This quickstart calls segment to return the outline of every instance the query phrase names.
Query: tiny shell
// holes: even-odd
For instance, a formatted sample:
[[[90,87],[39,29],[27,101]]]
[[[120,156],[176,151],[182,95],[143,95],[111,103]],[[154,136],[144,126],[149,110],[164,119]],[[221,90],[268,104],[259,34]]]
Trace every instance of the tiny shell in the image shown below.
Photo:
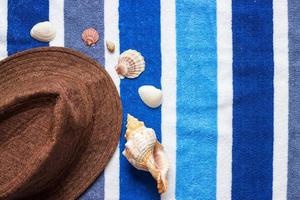
[[[82,34],[82,39],[85,43],[88,46],[92,46],[96,44],[98,42],[99,38],[99,33],[93,28],[89,28],[85,30],[84,30]]]
[[[160,106],[162,102],[162,92],[161,90],[154,87],[155,86],[147,85],[143,85],[145,86],[141,86],[138,90],[139,95],[142,101],[148,106],[152,108],[156,108]]]
[[[31,37],[39,41],[45,42],[49,42],[53,40],[54,39],[56,35],[56,31],[52,24],[48,21],[44,21],[46,22],[40,22],[33,26],[30,32]]]
[[[127,159],[135,168],[146,171],[149,171],[153,177],[157,182],[157,186],[159,193],[163,193],[167,190],[168,186],[167,174],[169,169],[169,162],[163,147],[157,140],[154,130],[145,126],[143,122],[140,121],[132,116],[128,114],[126,128],[127,126],[125,137],[127,141],[125,145],[125,149],[123,152],[123,154]]]
[[[113,53],[115,50],[115,44],[111,41],[106,41],[106,46],[109,52]]]
[[[115,68],[118,75],[122,78],[126,77],[131,79],[133,78],[137,78],[145,69],[145,63],[144,58],[138,51],[129,49],[121,54],[119,58],[118,63]]]

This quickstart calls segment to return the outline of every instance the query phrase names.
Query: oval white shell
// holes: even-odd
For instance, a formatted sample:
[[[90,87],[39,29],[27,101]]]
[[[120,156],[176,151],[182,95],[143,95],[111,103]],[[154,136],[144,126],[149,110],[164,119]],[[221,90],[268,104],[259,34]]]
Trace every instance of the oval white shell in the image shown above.
[[[140,121],[132,116],[128,114],[127,121],[127,128],[125,136],[127,141],[125,145],[125,149],[123,152],[123,154],[127,159],[135,168],[146,171],[149,171],[154,178],[157,182],[157,187],[160,194],[166,191],[168,186],[167,174],[169,169],[169,163],[166,154],[162,145],[157,141],[156,136],[154,130],[145,126],[143,122]]]
[[[138,51],[129,49],[121,54],[119,58],[118,63],[115,68],[121,79],[122,78],[126,77],[129,78],[137,78],[145,69],[145,63],[144,58]]]
[[[51,22],[47,21],[43,22],[40,22],[33,26],[30,32],[31,37],[39,41],[45,42],[49,42],[53,40],[54,39],[56,35],[56,31]]]
[[[148,106],[152,108],[156,108],[160,106],[162,102],[162,92],[161,90],[154,87],[155,86],[147,85],[143,85],[145,86],[141,86],[138,90],[139,95],[143,102]]]

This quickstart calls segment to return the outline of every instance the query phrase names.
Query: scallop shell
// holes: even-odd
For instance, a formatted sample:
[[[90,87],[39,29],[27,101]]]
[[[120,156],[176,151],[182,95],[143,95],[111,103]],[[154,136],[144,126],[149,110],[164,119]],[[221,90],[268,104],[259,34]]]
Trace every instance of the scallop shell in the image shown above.
[[[169,168],[169,163],[165,152],[163,147],[157,140],[154,130],[145,126],[143,122],[140,121],[132,116],[128,114],[126,128],[127,126],[125,137],[127,141],[125,145],[125,149],[123,152],[123,154],[127,159],[135,168],[146,171],[150,172],[157,182],[157,186],[159,193],[164,193],[167,189],[168,186],[167,175]]]
[[[115,44],[111,41],[106,41],[106,46],[109,52],[113,53],[115,50]]]
[[[31,37],[39,41],[45,42],[49,42],[53,40],[54,39],[56,35],[56,31],[51,22],[47,21],[43,22],[40,22],[33,26],[30,32]]]
[[[152,108],[156,108],[160,106],[162,102],[162,92],[161,90],[154,87],[155,86],[147,85],[143,85],[145,86],[141,86],[138,90],[139,95],[143,102],[148,106]]]
[[[99,38],[99,33],[93,28],[89,28],[85,30],[84,30],[82,34],[82,39],[87,46],[92,46],[96,44],[98,42]]]
[[[121,79],[122,78],[126,77],[129,78],[135,78],[139,76],[145,69],[145,63],[144,58],[138,51],[129,49],[121,54],[119,58],[118,63],[115,68]]]

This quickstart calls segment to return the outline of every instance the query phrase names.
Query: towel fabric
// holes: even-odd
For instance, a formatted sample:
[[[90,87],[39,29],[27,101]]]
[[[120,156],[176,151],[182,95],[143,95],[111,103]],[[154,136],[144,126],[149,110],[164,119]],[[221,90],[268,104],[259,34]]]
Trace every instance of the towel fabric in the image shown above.
[[[105,171],[82,196],[81,200],[135,200],[155,200],[159,199],[172,200],[230,200],[300,200],[300,194],[300,92],[300,5],[298,0],[130,0],[123,1],[111,0],[0,0],[0,59],[17,52],[39,46],[64,46],[80,50],[103,64],[113,79],[120,93],[123,105],[124,117],[122,134],[119,146]],[[124,134],[127,112],[136,117],[155,130],[157,137],[166,148],[170,162],[168,191],[162,195],[157,194],[156,184],[150,174],[133,168],[121,153],[125,146]],[[132,80],[120,80],[114,70],[119,54],[128,49],[138,50],[145,57],[146,69],[139,78]],[[138,95],[137,90],[141,85],[153,85],[163,90],[163,105],[156,109],[152,109],[143,104]],[[30,37],[29,33],[32,26],[39,22],[50,20],[57,29],[57,37],[49,43],[38,42]],[[100,41],[93,47],[86,47],[81,39],[82,30],[90,27],[97,29],[100,35]],[[116,45],[116,50],[113,54],[106,51],[105,40],[112,40]]]

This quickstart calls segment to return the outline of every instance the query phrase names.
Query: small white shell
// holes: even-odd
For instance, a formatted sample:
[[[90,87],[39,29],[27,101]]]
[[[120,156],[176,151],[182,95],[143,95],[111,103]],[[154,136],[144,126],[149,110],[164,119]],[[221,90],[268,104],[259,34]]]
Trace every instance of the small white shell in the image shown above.
[[[161,90],[154,87],[155,86],[147,85],[143,85],[145,86],[141,86],[138,90],[139,95],[142,101],[148,106],[152,108],[156,108],[160,106],[162,102],[162,92]]]
[[[115,51],[115,44],[111,41],[106,41],[106,46],[109,52],[112,53]]]
[[[45,42],[49,42],[53,40],[54,39],[56,35],[56,31],[51,22],[47,21],[43,22],[40,22],[33,26],[30,32],[31,37],[39,41]]]
[[[157,141],[156,136],[154,130],[145,126],[143,122],[140,121],[132,116],[128,114],[126,128],[127,126],[125,137],[127,141],[125,145],[125,149],[122,153],[133,166],[138,169],[150,172],[153,177],[157,182],[157,186],[159,193],[163,193],[167,190],[168,184],[167,175],[169,168],[169,163],[166,154],[162,145]]]
[[[119,58],[118,63],[115,68],[120,78],[128,77],[126,78],[137,78],[145,69],[145,63],[144,58],[140,53],[135,50],[133,50],[129,49],[121,54]]]

